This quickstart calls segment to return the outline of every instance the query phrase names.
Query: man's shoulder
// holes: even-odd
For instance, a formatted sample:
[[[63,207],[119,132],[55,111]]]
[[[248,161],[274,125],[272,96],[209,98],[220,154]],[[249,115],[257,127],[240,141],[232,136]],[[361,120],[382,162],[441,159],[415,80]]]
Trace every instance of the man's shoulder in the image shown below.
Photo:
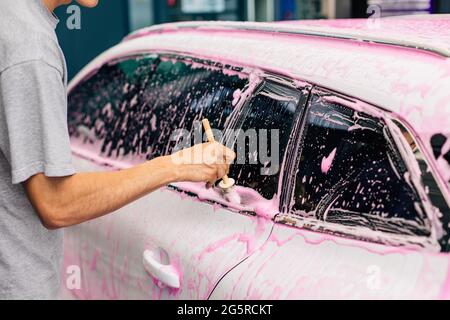
[[[62,73],[64,72],[63,64],[61,54],[58,45],[47,39],[38,35],[27,35],[27,37],[23,39],[8,39],[5,41],[0,35],[0,74],[9,69],[21,64],[33,61],[41,61],[55,68]]]
[[[21,16],[16,12],[8,12],[9,7],[3,8],[5,4],[0,4],[0,7],[7,12],[0,13],[0,73],[14,66],[30,61],[41,60],[63,72],[62,58],[58,43],[55,34],[36,23],[33,18],[29,19],[25,16]]]

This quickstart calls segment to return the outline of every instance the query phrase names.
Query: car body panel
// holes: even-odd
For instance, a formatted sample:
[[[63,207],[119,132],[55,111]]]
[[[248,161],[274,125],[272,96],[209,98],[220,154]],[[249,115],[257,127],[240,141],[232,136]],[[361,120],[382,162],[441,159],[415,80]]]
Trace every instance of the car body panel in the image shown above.
[[[81,288],[74,288],[70,291],[72,295],[80,299],[207,299],[222,276],[264,244],[268,237],[273,225],[272,221],[258,217],[232,213],[220,207],[201,202],[196,198],[167,189],[161,189],[110,215],[65,230],[64,248],[65,252],[64,262],[65,270],[70,266],[79,266],[82,275]],[[181,289],[173,289],[162,286],[150,275],[145,271],[142,261],[144,250],[156,250],[163,248],[168,255],[171,263],[179,272],[181,283]],[[76,156],[75,161],[76,169],[85,172],[111,170]],[[70,274],[65,274],[64,283],[70,278]]]
[[[65,266],[80,265],[86,287],[71,292],[79,298],[122,299],[127,298],[150,299],[205,299],[209,297],[234,299],[287,298],[448,298],[450,288],[448,255],[376,244],[303,230],[276,223],[276,209],[269,202],[262,205],[260,212],[272,211],[270,215],[253,216],[236,212],[240,209],[219,206],[216,195],[201,191],[203,186],[180,184],[177,190],[159,190],[112,215],[68,229],[65,236]],[[271,29],[260,32],[245,29],[246,24],[233,24],[232,28],[223,23],[202,23],[194,28],[177,28],[183,24],[172,24],[156,29],[144,30],[104,53],[82,70],[69,86],[69,91],[104,64],[115,59],[142,53],[162,53],[187,55],[242,67],[249,76],[249,89],[235,108],[240,108],[260,81],[269,74],[289,78],[298,88],[315,85],[358,99],[351,107],[356,110],[370,110],[384,117],[393,117],[407,124],[423,147],[425,155],[446,196],[450,199],[450,165],[443,156],[450,151],[450,58],[425,50],[415,50],[404,46],[319,36],[297,35],[277,33],[280,24],[251,24],[252,28]],[[145,272],[141,256],[146,249],[153,250],[163,248],[182,275],[182,286],[180,290],[161,288],[159,283]],[[104,158],[87,149],[80,141],[73,140],[72,145],[78,169],[82,171],[124,169],[134,164],[120,159]],[[357,30],[342,30],[350,27],[350,21],[306,22],[314,32],[342,32],[353,38],[375,36],[381,38],[390,35],[368,31],[361,20],[354,25]],[[437,133],[449,138],[436,158],[430,141]],[[433,38],[439,29],[450,26],[450,18],[442,18],[444,22],[429,24],[428,35]],[[282,27],[299,33],[306,28],[302,23],[288,23]],[[422,35],[408,40],[424,43],[427,32]],[[190,195],[180,195],[179,190],[191,191]],[[401,36],[393,34],[388,41],[394,41]],[[413,28],[413,24],[404,23],[404,29]]]
[[[229,273],[221,282],[210,299],[365,299],[448,299],[450,281],[449,258],[447,254],[426,253],[399,248],[373,244],[302,230],[276,224],[268,242],[253,255]]]

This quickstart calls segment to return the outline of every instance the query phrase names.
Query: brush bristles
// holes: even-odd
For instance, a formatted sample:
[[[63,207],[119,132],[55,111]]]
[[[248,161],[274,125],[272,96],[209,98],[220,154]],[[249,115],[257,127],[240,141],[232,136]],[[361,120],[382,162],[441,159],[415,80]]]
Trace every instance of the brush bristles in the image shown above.
[[[224,199],[231,203],[236,204],[241,204],[241,198],[237,192],[231,188],[229,189],[223,189],[222,192]]]

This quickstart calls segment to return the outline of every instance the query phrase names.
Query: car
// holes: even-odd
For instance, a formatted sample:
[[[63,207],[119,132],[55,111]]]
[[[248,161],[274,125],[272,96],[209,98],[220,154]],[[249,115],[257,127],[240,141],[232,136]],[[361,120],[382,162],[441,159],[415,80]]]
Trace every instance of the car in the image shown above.
[[[79,171],[107,171],[124,169],[161,155],[169,155],[179,147],[180,131],[203,134],[199,122],[208,118],[213,128],[225,133],[220,141],[236,143],[227,132],[245,132],[243,149],[253,145],[266,150],[265,161],[245,151],[243,161],[231,166],[230,176],[237,181],[234,191],[242,198],[238,204],[228,200],[217,187],[209,190],[201,183],[173,183],[107,216],[65,230],[64,242],[63,297],[89,299],[444,299],[450,297],[449,229],[450,208],[450,15],[430,15],[376,20],[326,20],[273,23],[233,22],[185,22],[153,26],[135,32],[88,64],[70,83],[68,98],[68,125],[75,165]],[[276,144],[251,139],[250,131],[278,137]],[[78,271],[80,280],[73,281]]]

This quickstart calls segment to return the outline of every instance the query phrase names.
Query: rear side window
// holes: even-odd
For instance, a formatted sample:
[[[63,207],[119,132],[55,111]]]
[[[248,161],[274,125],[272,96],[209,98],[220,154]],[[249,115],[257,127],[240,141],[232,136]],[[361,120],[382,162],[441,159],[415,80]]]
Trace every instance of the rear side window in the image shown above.
[[[292,213],[304,217],[308,217],[336,225],[348,227],[363,227],[392,234],[430,236],[430,226],[426,218],[423,206],[414,188],[408,179],[405,165],[396,148],[392,143],[383,120],[353,110],[339,103],[331,93],[317,92],[312,97],[308,114],[306,116],[305,138],[301,146],[301,155],[298,167]]]
[[[176,143],[169,138],[176,129],[186,129],[192,133],[196,122],[206,117],[210,119],[214,128],[223,129],[226,121],[233,109],[232,105],[233,93],[238,89],[243,89],[247,81],[236,75],[225,75],[220,68],[204,67],[203,64],[174,58],[162,59],[155,55],[130,58],[105,65],[94,75],[74,88],[69,97],[69,128],[71,136],[76,137],[83,136],[98,147],[98,152],[107,157],[138,156],[148,159],[171,153]]]

